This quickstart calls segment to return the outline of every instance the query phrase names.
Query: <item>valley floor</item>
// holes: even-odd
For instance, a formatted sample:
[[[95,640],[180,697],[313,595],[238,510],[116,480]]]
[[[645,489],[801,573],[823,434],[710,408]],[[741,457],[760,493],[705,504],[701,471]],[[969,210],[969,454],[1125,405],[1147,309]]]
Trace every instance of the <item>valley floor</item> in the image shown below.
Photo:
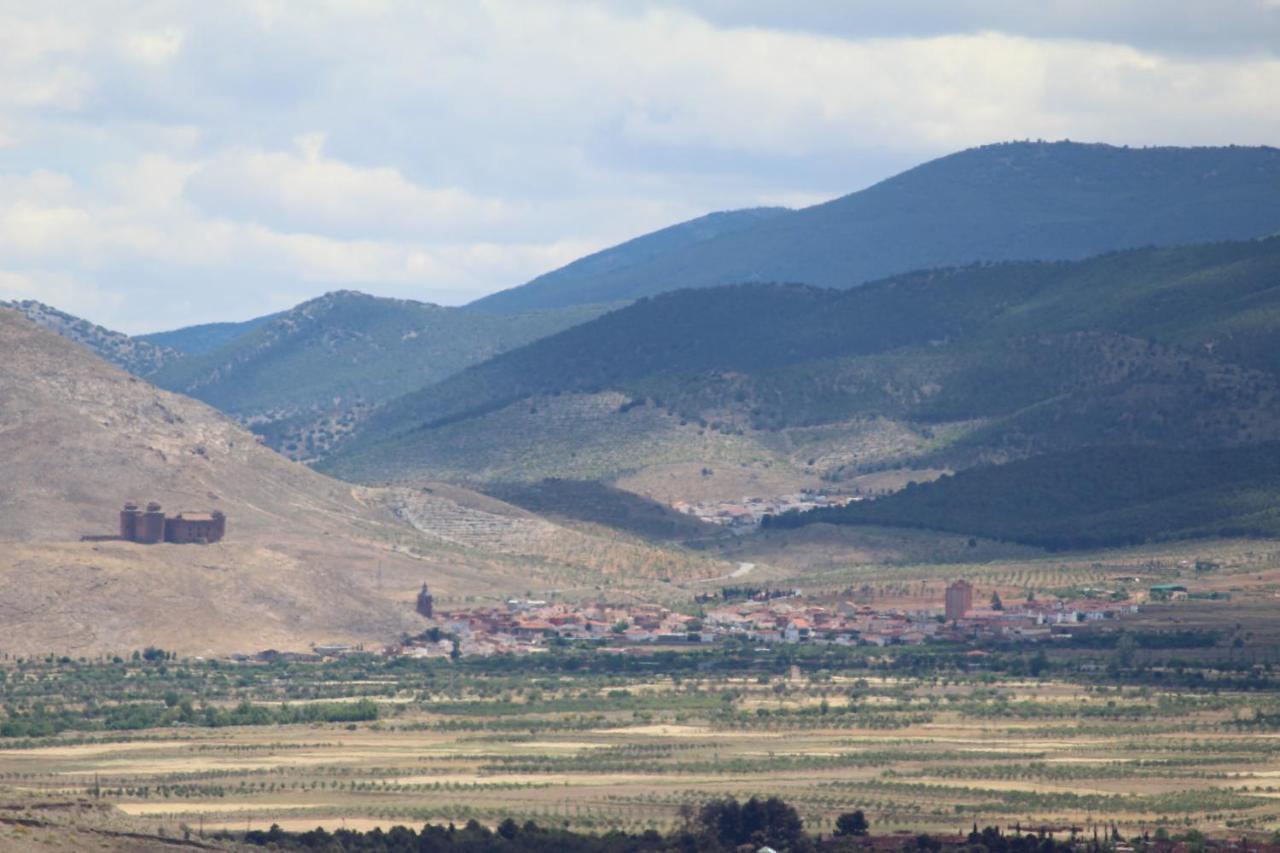
[[[973,824],[1109,831],[1114,823],[1125,835],[1195,827],[1221,836],[1280,830],[1280,663],[1273,652],[1212,647],[1183,637],[1178,649],[1148,637],[1117,669],[1104,673],[1116,650],[1053,649],[1038,679],[1014,674],[1033,660],[1016,648],[991,649],[988,656],[806,648],[625,656],[543,655],[537,661],[395,662],[356,657],[328,664],[242,665],[149,661],[119,664],[9,663],[4,670],[13,707],[77,707],[86,687],[110,679],[119,704],[129,711],[195,702],[178,726],[7,738],[0,742],[0,799],[111,804],[158,836],[198,838],[219,828],[369,828],[475,819],[491,826],[508,817],[588,831],[674,827],[702,803],[716,796],[779,796],[798,808],[810,831],[829,831],[841,812],[864,809],[876,830],[957,834]],[[283,703],[296,711],[314,705],[316,723],[276,724],[269,715]],[[1263,625],[1264,611],[1244,612],[1249,628]]]

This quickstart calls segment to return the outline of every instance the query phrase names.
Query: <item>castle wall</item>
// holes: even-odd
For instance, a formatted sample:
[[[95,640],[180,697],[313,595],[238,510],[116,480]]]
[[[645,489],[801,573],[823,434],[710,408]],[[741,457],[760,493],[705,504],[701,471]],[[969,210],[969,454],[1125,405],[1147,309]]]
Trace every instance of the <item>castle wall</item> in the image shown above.
[[[147,544],[166,542],[181,544],[215,542],[221,540],[225,534],[225,515],[219,511],[208,513],[179,513],[174,517],[166,518],[159,503],[152,502],[147,505],[145,513],[129,501],[120,512],[120,539]]]
[[[208,543],[216,542],[222,538],[225,528],[225,518],[220,515],[210,518],[186,519],[181,514],[166,521],[164,540],[175,544]]]

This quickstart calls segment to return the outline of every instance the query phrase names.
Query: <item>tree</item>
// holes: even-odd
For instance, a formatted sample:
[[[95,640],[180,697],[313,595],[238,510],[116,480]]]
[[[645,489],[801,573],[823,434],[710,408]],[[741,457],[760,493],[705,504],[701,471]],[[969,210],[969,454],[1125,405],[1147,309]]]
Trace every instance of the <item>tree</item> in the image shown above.
[[[743,844],[767,845],[782,849],[794,848],[803,836],[802,822],[795,809],[777,797],[771,797],[763,801],[753,797],[743,804],[730,797],[710,801],[703,806],[699,813],[698,822],[704,832],[725,847],[734,847]]]
[[[869,824],[862,810],[857,810],[841,814],[837,819],[835,834],[841,836],[861,836],[866,835],[869,829]]]
[[[1119,665],[1127,668],[1133,665],[1137,644],[1135,638],[1131,635],[1125,632],[1118,640],[1116,646],[1116,659]]]
[[[998,593],[999,592],[993,592],[991,598],[991,609],[997,611],[1002,611],[1004,608],[1003,603]]]
[[[1039,677],[1049,669],[1049,661],[1044,651],[1040,650],[1030,661],[1028,667],[1029,674],[1033,677]]]

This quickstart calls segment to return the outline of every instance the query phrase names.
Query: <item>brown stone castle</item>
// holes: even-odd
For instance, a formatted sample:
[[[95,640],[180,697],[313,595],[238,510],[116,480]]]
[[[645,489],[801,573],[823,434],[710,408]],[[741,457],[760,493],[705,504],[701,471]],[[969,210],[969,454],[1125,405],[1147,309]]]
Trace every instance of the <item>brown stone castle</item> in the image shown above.
[[[120,514],[120,539],[146,544],[165,542],[179,544],[198,543],[202,544],[216,542],[223,538],[225,531],[225,515],[217,510],[209,513],[183,511],[172,517],[166,517],[159,503],[149,502],[143,511],[137,503],[132,501],[126,503]]]

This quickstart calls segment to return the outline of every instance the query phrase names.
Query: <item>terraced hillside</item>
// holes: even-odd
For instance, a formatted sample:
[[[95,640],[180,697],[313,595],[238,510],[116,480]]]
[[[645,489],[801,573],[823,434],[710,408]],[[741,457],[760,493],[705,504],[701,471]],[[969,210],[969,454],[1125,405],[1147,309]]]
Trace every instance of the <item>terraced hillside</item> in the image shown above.
[[[547,573],[554,573],[557,591],[562,594],[600,594],[602,580],[613,586],[618,581],[688,581],[723,576],[731,571],[732,566],[714,558],[681,549],[658,547],[646,541],[611,531],[570,528],[496,500],[439,482],[414,488],[390,488],[382,491],[377,499],[426,537],[465,549],[510,555],[541,565]]]

